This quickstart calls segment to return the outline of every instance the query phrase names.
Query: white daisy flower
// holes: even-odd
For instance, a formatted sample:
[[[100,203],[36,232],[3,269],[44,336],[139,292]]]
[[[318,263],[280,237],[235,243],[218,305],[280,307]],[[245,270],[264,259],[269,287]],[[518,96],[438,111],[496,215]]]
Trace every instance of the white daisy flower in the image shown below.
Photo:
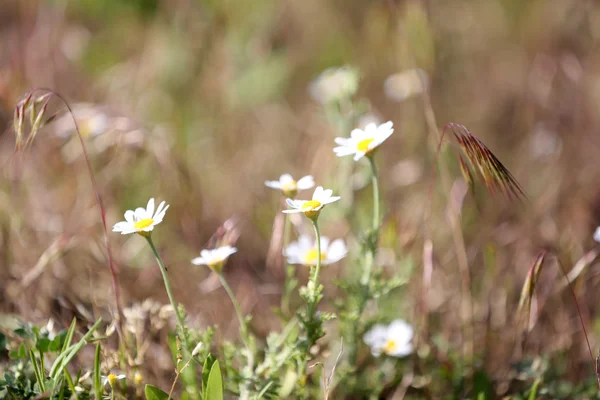
[[[371,351],[374,356],[378,357],[383,353],[389,356],[398,357],[402,357],[408,355],[413,352],[412,340],[414,333],[412,326],[400,319],[396,319],[388,326],[378,324],[373,326],[363,337],[364,342],[371,347]]]
[[[422,93],[427,89],[428,83],[428,78],[426,72],[421,69],[410,69],[390,76],[385,80],[384,87],[384,91],[387,96],[393,100],[400,102],[414,95]]]
[[[215,272],[220,273],[223,267],[229,256],[237,252],[237,248],[227,245],[216,249],[208,250],[201,250],[201,256],[191,260],[191,263],[195,265],[205,265],[214,270]]]
[[[299,264],[311,266],[316,264],[318,255],[317,243],[309,235],[301,235],[297,242],[293,242],[285,249],[284,254],[287,257],[290,264]],[[321,235],[321,265],[328,265],[336,262],[347,256],[347,247],[342,239],[337,239],[330,243],[330,239]]]
[[[117,375],[117,374],[110,373],[110,374],[106,376],[102,375],[102,382],[103,386],[110,385],[111,389],[115,384],[118,379],[119,380],[125,379],[126,375],[122,374]]]
[[[310,86],[309,91],[314,100],[324,105],[351,98],[357,92],[358,88],[359,76],[357,70],[350,67],[347,66],[339,68],[331,68],[324,71],[318,77]]]
[[[135,211],[129,210],[124,213],[126,221],[119,222],[113,226],[113,232],[119,232],[122,234],[127,234],[136,233],[144,235],[152,231],[157,224],[161,223],[169,206],[170,205],[165,205],[165,201],[161,202],[155,212],[155,202],[153,197],[148,202],[146,209],[139,207]]]
[[[354,155],[354,161],[357,161],[377,148],[382,143],[394,133],[393,122],[389,121],[378,126],[374,123],[370,123],[363,129],[356,129],[352,130],[350,138],[345,138],[339,137],[335,138],[335,143],[339,145],[333,149],[337,156],[341,157],[349,155]]]
[[[324,190],[322,186],[318,186],[313,193],[312,200],[307,201],[303,200],[295,200],[288,198],[286,202],[291,209],[282,211],[285,213],[303,213],[308,217],[315,220],[324,206],[339,200],[340,196],[332,196],[332,190],[330,189]]]
[[[280,177],[278,181],[265,181],[265,185],[271,188],[280,190],[287,196],[292,198],[296,196],[297,192],[300,190],[304,190],[312,188],[315,184],[312,176],[308,175],[301,178],[297,181],[289,174],[285,174]]]

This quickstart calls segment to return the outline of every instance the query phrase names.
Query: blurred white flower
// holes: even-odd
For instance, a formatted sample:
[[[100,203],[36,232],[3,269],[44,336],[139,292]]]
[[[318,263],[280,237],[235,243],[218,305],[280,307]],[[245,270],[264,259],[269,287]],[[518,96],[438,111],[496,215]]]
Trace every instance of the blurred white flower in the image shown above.
[[[600,242],[600,226],[598,227],[597,227],[593,236],[593,237],[596,242]]]
[[[299,264],[311,266],[316,264],[318,255],[317,244],[309,235],[301,235],[296,242],[290,243],[288,247],[284,250],[284,254],[287,258],[289,264]],[[321,265],[328,265],[336,262],[347,256],[347,247],[342,239],[337,239],[330,243],[330,239],[321,235]]]
[[[225,262],[227,261],[228,257],[237,252],[237,248],[227,245],[211,250],[201,250],[201,256],[191,260],[191,263],[195,265],[205,265],[207,266],[216,272],[220,273],[222,269]]]
[[[389,121],[378,126],[373,123],[368,124],[364,129],[355,129],[351,131],[351,138],[345,138],[339,137],[335,138],[335,143],[339,145],[333,149],[337,156],[341,157],[349,155],[354,155],[354,160],[357,161],[377,148],[382,143],[394,133],[393,122]]]
[[[280,177],[278,181],[265,181],[265,185],[271,188],[280,190],[287,196],[292,198],[296,196],[297,192],[300,190],[304,190],[312,188],[314,185],[314,178],[310,175],[305,176],[296,181],[293,178],[290,174],[285,174]]]
[[[126,375],[122,374],[117,375],[117,374],[110,373],[110,374],[106,376],[102,375],[102,382],[103,386],[110,385],[111,389],[115,384],[118,379],[119,380],[125,379]]]
[[[411,69],[389,76],[384,83],[384,93],[391,99],[397,101],[402,101],[414,95],[422,93],[428,87],[428,79],[426,73],[420,69]]]
[[[330,189],[324,190],[322,186],[318,186],[313,193],[312,200],[307,201],[303,200],[294,200],[289,198],[285,201],[291,209],[283,210],[284,213],[303,213],[308,217],[312,219],[316,218],[324,206],[339,200],[340,196],[332,196],[333,191]]]
[[[135,211],[129,210],[124,213],[126,221],[119,222],[113,226],[113,232],[119,232],[123,234],[139,233],[140,234],[151,232],[157,224],[161,223],[169,206],[170,205],[165,205],[165,201],[161,202],[155,212],[155,202],[153,197],[148,202],[146,209],[139,207]]]
[[[331,68],[324,71],[318,77],[310,86],[309,91],[314,100],[324,105],[340,101],[340,100],[349,99],[357,92],[358,88],[359,76],[357,70],[348,66],[338,68]]]
[[[383,353],[389,356],[398,357],[402,357],[408,355],[413,352],[412,340],[414,332],[412,326],[400,319],[396,319],[388,326],[378,324],[373,326],[363,337],[364,342],[371,347],[371,351],[374,356],[378,357]]]

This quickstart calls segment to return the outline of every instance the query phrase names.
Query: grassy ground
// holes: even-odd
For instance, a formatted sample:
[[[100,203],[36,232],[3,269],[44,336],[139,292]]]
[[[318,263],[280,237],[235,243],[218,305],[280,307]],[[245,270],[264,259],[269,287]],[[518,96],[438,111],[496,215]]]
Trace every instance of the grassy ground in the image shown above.
[[[16,153],[12,124],[14,107],[29,89],[47,86],[64,96],[77,114],[110,227],[122,219],[123,211],[144,205],[151,196],[171,204],[165,221],[152,236],[167,267],[177,300],[186,307],[191,327],[218,326],[215,343],[237,339],[238,321],[215,273],[189,263],[202,249],[214,245],[214,232],[239,234],[238,253],[230,259],[224,272],[245,313],[252,315],[250,329],[259,340],[283,327],[278,313],[285,274],[279,251],[283,231],[282,198],[263,184],[288,171],[296,176],[308,174],[343,197],[340,207],[330,207],[320,222],[326,236],[346,239],[352,256],[322,270],[325,298],[319,308],[330,312],[344,295],[334,281],[358,277],[361,230],[370,223],[372,206],[368,163],[344,163],[332,152],[334,136],[348,136],[350,128],[331,116],[310,96],[309,85],[327,67],[351,65],[360,72],[360,86],[351,109],[394,123],[395,133],[377,153],[383,217],[377,262],[389,277],[400,273],[408,282],[382,299],[370,317],[388,321],[401,317],[416,327],[415,353],[398,363],[376,365],[383,375],[380,398],[528,398],[598,398],[594,370],[600,326],[595,315],[599,281],[593,232],[600,223],[599,103],[600,97],[600,8],[595,2],[575,0],[389,1],[284,0],[228,1],[104,0],[56,1],[4,0],[0,6],[0,125],[7,130],[0,138],[2,170],[0,185],[0,327],[10,326],[13,316],[42,326],[52,317],[59,329],[68,328],[72,318],[111,320],[116,308],[99,214],[82,153],[62,105],[52,102],[46,115],[59,114],[54,121],[45,125],[28,151]],[[458,156],[462,147],[449,139],[436,160],[438,137],[447,122],[463,123],[499,158],[526,194],[521,201],[492,193],[476,178],[470,190],[462,175]],[[160,272],[142,237],[109,234],[123,306],[150,299],[169,304]],[[146,383],[169,389],[174,377],[172,358],[163,316],[150,317],[142,329],[148,349],[136,365]],[[390,95],[403,89],[383,85],[391,74],[420,67],[428,80],[427,95],[416,94],[403,101]],[[333,363],[340,334],[333,322],[327,322],[318,360]],[[540,248],[548,251],[524,306],[519,307],[522,290]],[[359,371],[367,370],[373,359],[365,345],[358,354]],[[368,394],[337,389],[330,397],[363,398]],[[81,353],[82,366],[94,358],[92,347]],[[297,268],[300,285],[308,279],[308,269]],[[302,307],[303,300],[294,295],[290,307]],[[593,356],[589,352],[582,326],[586,327]],[[569,275],[573,292],[566,284],[562,268]],[[114,335],[104,349],[117,347]]]

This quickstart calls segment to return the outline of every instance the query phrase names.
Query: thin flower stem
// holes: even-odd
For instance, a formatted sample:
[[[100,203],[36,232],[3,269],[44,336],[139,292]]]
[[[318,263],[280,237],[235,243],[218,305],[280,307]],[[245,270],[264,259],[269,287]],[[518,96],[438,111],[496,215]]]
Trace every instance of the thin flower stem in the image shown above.
[[[171,287],[167,272],[165,267],[160,256],[157,251],[153,242],[150,235],[144,235],[148,242],[153,252],[159,266],[163,279],[170,303],[174,309],[179,326],[182,336],[184,344],[187,346],[187,341],[186,343],[185,336],[186,336],[184,327],[185,327],[183,318],[173,296]]]
[[[377,232],[379,228],[380,224],[380,197],[377,170],[375,162],[374,157],[370,156],[368,159],[370,163],[372,172],[372,176],[373,196],[373,232]]]
[[[218,273],[219,278],[229,297],[234,307],[240,326],[240,330],[242,339],[247,346],[249,344],[248,339],[248,333],[247,328],[243,314],[242,314],[240,306],[231,288],[224,277],[222,273]]]
[[[316,289],[318,284],[318,280],[321,266],[321,243],[320,238],[321,240],[318,224],[316,220],[313,220],[313,226],[315,234],[317,246],[317,257],[315,273],[314,272],[313,280],[315,291]]]
[[[289,314],[291,288],[290,283],[294,278],[294,274],[295,270],[292,265],[288,264],[287,257],[284,256],[285,279],[284,286],[284,292],[282,298],[282,302],[281,306],[282,310],[285,314]],[[288,246],[290,241],[291,231],[291,221],[288,215],[284,214],[284,228],[282,248],[285,250]]]

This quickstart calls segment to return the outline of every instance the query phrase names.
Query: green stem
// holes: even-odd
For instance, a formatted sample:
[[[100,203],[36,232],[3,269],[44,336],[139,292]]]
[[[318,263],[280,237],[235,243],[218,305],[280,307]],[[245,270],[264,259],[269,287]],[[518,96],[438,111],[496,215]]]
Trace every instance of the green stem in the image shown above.
[[[379,196],[380,198],[377,170],[373,155],[368,157],[371,166],[372,174],[373,198],[373,233],[378,232],[380,224],[380,211],[379,209],[380,205],[380,201]]]
[[[321,240],[318,224],[316,220],[313,221],[313,226],[315,234],[317,246],[317,259],[316,268],[315,272],[313,276],[313,282],[315,290],[316,290],[318,284],[318,280],[321,266],[321,243],[320,238]]]
[[[187,343],[184,337],[186,336],[184,327],[185,327],[183,318],[181,314],[178,306],[174,299],[166,268],[163,263],[161,258],[157,251],[155,246],[152,240],[150,235],[144,235],[148,242],[153,252],[159,266],[163,279],[164,283],[168,296],[170,302],[175,312],[179,327],[182,334],[183,341],[187,347]]]
[[[368,241],[369,245],[369,249],[365,255],[365,265],[362,277],[360,282],[362,286],[362,293],[359,304],[357,308],[357,320],[358,322],[370,297],[369,288],[369,282],[370,282],[377,252],[377,244],[379,235],[380,221],[380,197],[377,170],[374,158],[371,154],[368,158],[371,167],[372,175],[371,177],[373,190],[373,211],[372,230]],[[357,322],[352,329],[352,340],[349,355],[350,361],[352,365],[356,364],[358,345],[358,339],[359,328]]]
[[[285,277],[284,288],[284,292],[282,298],[282,302],[281,307],[284,314],[289,315],[290,299],[291,292],[293,288],[291,285],[291,283],[294,277],[295,268],[287,262],[287,257],[284,256]],[[282,248],[285,251],[289,245],[291,233],[291,222],[288,215],[284,214],[284,228]]]
[[[247,346],[249,344],[248,339],[248,333],[247,328],[244,317],[241,311],[241,308],[231,288],[225,279],[222,273],[218,273],[219,278],[229,297],[234,307],[240,326],[240,330],[242,337],[242,339]]]

